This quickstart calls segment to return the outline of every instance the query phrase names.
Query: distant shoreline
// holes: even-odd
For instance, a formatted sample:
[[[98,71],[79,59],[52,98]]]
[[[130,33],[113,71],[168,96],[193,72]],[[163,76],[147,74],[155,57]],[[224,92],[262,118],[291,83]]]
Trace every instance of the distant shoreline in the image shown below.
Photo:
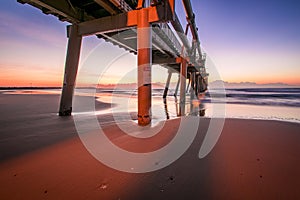
[[[33,90],[48,89],[62,89],[62,87],[0,87],[0,90],[30,90],[28,89]]]
[[[286,87],[226,87],[223,89],[228,90],[249,89],[299,89],[300,87],[300,86],[288,86]],[[38,90],[55,89],[62,89],[62,87],[42,87],[36,86],[38,87],[33,87],[27,86],[29,87],[0,87],[0,90]],[[76,87],[76,89],[94,89],[96,88],[94,87]],[[96,89],[109,89],[113,90],[117,88],[98,87]],[[116,90],[123,89],[133,89],[131,88],[119,88]],[[153,88],[154,90],[157,89],[165,89],[163,88]],[[219,89],[217,88],[212,88],[215,89]],[[221,89],[223,88],[218,88]],[[135,87],[134,89],[136,89]]]

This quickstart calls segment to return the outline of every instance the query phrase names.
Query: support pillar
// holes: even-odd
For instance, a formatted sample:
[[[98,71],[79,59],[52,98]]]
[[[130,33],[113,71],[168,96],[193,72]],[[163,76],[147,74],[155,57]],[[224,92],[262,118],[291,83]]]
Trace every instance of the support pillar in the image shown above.
[[[75,84],[79,61],[82,37],[78,35],[78,29],[77,25],[73,25],[69,27],[68,35],[69,39],[68,44],[66,60],[65,65],[65,69],[63,85],[61,97],[60,101],[59,116],[70,116],[72,112],[72,102]]]
[[[172,72],[169,71],[168,74],[168,76],[164,91],[163,98],[165,99],[167,96],[169,88],[170,82],[172,76]]]
[[[191,74],[190,76],[186,90],[187,93],[189,90],[189,89],[191,82]]]
[[[180,76],[180,103],[179,116],[184,116],[185,114],[185,110],[186,94],[186,84],[187,68],[187,64],[185,59],[182,59],[181,63]]]
[[[138,13],[137,35],[138,55],[138,125],[145,126],[151,123],[151,99],[152,98],[151,91],[151,78],[152,56],[152,39],[151,26],[148,20],[148,9],[144,8],[139,10]]]
[[[179,73],[178,78],[175,90],[174,95],[175,98],[177,98],[178,88],[179,90],[180,79],[180,75]]]
[[[196,114],[193,112],[195,112],[194,103],[195,96],[194,85],[195,76],[195,72],[192,72],[190,75],[190,86],[191,84],[190,89],[190,114],[192,115]]]

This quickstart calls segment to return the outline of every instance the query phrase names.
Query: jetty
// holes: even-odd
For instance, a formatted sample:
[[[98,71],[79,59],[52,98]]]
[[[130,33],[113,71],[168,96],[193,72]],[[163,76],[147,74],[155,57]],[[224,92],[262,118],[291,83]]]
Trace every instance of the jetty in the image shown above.
[[[175,0],[18,0],[19,3],[25,4],[29,4],[39,9],[46,15],[54,15],[61,21],[66,21],[70,23],[67,27],[68,46],[65,64],[65,70],[59,112],[59,116],[70,116],[72,112],[72,102],[76,80],[80,55],[82,40],[84,36],[96,35],[97,37],[137,55],[138,65],[138,124],[143,126],[148,125],[151,121],[151,65],[157,64],[168,69],[168,76],[165,87],[163,98],[167,97],[169,87],[172,74],[178,73],[178,80],[174,95],[177,96],[178,90],[180,95],[179,104],[179,115],[184,116],[186,112],[185,109],[187,90],[190,94],[190,99],[197,99],[198,95],[206,91],[208,82],[208,75],[205,64],[206,60],[206,55],[201,50],[196,19],[190,0],[182,0],[182,5],[175,5]],[[185,24],[181,24],[175,6],[183,6],[186,14],[186,19]],[[192,37],[188,37],[189,32]]]

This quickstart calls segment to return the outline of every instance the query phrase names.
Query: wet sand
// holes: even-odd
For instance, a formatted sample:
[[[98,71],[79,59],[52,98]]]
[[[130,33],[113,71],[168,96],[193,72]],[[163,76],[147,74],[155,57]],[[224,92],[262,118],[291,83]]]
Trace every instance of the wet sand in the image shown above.
[[[139,199],[300,199],[300,193],[300,124],[275,121],[226,119],[225,125],[219,140],[210,154],[202,159],[198,159],[198,153],[207,129],[210,119],[206,118],[202,119],[196,138],[185,154],[172,164],[167,167],[155,172],[140,174],[134,174],[116,171],[102,164],[89,154],[81,142],[77,134],[72,117],[68,118],[61,118],[56,115],[59,95],[7,95],[0,94],[0,122],[1,126],[0,139],[0,199],[128,199],[132,200]],[[105,125],[104,129],[114,143],[125,149],[140,152],[152,151],[159,148],[172,138],[181,119],[167,121],[161,133],[143,143],[137,139],[133,140],[121,133],[116,125],[111,123],[112,117],[104,114],[102,121]],[[101,110],[110,106],[99,102],[96,107]]]

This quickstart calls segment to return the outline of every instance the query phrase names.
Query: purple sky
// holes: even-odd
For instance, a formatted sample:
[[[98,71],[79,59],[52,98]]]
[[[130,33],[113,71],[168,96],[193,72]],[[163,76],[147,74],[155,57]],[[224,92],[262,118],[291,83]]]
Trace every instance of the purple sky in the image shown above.
[[[254,81],[259,83],[276,82],[282,82],[300,85],[300,2],[295,0],[266,0],[262,1],[254,0],[213,0],[192,0],[202,46],[216,66],[223,80],[235,82],[246,81]],[[0,85],[5,86],[38,85],[61,85],[67,41],[65,30],[66,23],[61,22],[53,16],[45,15],[39,10],[27,5],[22,5],[13,0],[0,0]],[[95,46],[102,42],[94,37],[84,38],[83,44],[81,64],[87,59],[90,52]],[[181,1],[176,1],[178,11],[181,21],[185,23],[185,14],[182,9]],[[157,81],[163,82],[164,76],[158,76]],[[114,52],[114,46],[107,49]],[[109,78],[104,82],[109,82]]]

